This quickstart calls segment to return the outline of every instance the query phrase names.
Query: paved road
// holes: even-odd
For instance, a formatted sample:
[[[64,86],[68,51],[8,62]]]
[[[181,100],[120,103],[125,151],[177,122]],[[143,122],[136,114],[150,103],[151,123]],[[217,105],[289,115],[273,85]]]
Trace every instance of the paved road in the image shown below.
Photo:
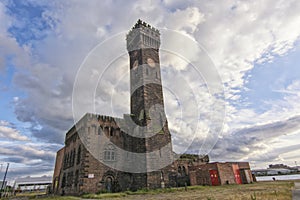
[[[292,195],[293,199],[294,200],[300,200],[300,182],[295,182],[295,189],[293,191],[293,195],[292,193],[293,197]]]

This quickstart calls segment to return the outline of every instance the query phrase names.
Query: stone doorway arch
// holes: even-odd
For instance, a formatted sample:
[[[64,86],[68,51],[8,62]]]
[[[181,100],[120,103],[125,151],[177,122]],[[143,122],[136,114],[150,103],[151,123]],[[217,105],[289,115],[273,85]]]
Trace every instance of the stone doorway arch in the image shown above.
[[[102,185],[102,189],[106,190],[108,192],[116,192],[117,190],[117,181],[115,173],[112,171],[107,171],[103,176],[101,181]]]
[[[104,181],[105,188],[107,191],[108,192],[112,192],[114,188],[113,187],[114,183],[113,185],[114,182],[113,177],[109,176],[107,176]]]

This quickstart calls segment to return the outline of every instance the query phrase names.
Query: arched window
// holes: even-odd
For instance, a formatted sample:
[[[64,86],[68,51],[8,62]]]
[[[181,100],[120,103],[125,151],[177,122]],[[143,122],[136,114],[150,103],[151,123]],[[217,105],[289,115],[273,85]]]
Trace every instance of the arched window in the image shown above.
[[[69,154],[68,152],[66,159],[66,168],[69,167]]]
[[[91,129],[92,127],[91,131],[92,129],[92,134],[97,134],[96,130],[96,126],[94,125],[92,125]]]
[[[79,145],[77,152],[77,164],[79,164],[81,160],[81,145]]]
[[[181,175],[182,171],[181,166],[179,166],[178,169],[178,175]]]
[[[62,180],[62,187],[63,189],[66,185],[66,174],[64,172]]]
[[[65,170],[66,166],[66,155],[64,155],[63,167]]]
[[[79,175],[79,170],[76,170],[75,174],[75,178],[74,183],[76,187],[78,185]]]
[[[110,144],[105,148],[104,153],[104,160],[107,161],[115,161],[116,159],[115,147],[111,144]]]
[[[73,151],[71,151],[69,159],[69,166],[72,166],[72,161],[73,155]]]
[[[104,132],[107,136],[109,133],[109,127],[104,127]]]
[[[117,136],[120,136],[120,128],[116,128],[116,132],[115,130]]]
[[[73,177],[74,175],[72,171],[67,174],[67,178],[66,185],[68,186],[72,186],[73,182]]]
[[[76,153],[74,152],[76,152],[74,148],[73,150],[72,163],[71,167],[72,165],[73,167],[75,163],[75,159]]]
[[[114,128],[112,126],[110,129],[110,136],[113,136],[114,130]]]
[[[186,176],[186,170],[184,166],[182,168],[182,175],[185,176]]]
[[[101,135],[102,133],[102,129],[99,125],[98,131],[98,135]]]

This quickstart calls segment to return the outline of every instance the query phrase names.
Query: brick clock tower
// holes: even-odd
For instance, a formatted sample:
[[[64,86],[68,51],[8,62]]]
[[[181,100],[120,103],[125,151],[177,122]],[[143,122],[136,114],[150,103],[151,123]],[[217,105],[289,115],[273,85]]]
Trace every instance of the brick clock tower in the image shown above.
[[[143,23],[139,20],[127,36],[127,48],[129,53],[130,59],[130,79],[131,101],[131,112],[136,118],[136,123],[145,126],[151,119],[150,114],[151,107],[154,115],[154,109],[160,107],[162,111],[158,114],[163,115],[163,97],[161,81],[160,68],[159,57],[160,35],[159,31]]]
[[[129,55],[131,104],[130,114],[124,114],[124,118],[119,118],[97,114],[88,113],[81,118],[66,134],[65,139],[65,145],[57,154],[55,168],[53,178],[54,183],[52,190],[57,194],[79,195],[85,193],[95,193],[101,191],[114,192],[147,188],[154,188],[173,187],[189,183],[188,169],[190,164],[198,164],[202,162],[195,160],[195,157],[181,160],[174,160],[179,156],[174,153],[172,147],[172,142],[164,107],[164,102],[161,75],[159,54],[160,40],[160,32],[139,19],[127,35],[126,39],[127,43],[127,48]]]
[[[144,138],[140,148],[144,150],[147,170],[152,172],[147,173],[147,187],[156,187],[160,184],[164,183],[164,181],[168,182],[167,171],[172,170],[166,164],[172,165],[173,155],[171,139],[171,135],[169,131],[164,108],[164,103],[161,77],[159,53],[160,41],[160,34],[158,30],[142,21],[139,19],[127,36],[127,48],[130,59],[130,80],[131,102],[131,116],[132,120],[140,129],[143,133]],[[160,166],[164,166],[163,170]]]

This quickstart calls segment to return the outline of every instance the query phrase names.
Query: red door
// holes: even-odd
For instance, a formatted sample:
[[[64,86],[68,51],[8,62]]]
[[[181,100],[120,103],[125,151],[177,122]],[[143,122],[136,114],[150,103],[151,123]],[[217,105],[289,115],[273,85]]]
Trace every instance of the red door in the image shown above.
[[[213,186],[221,185],[219,183],[219,179],[217,170],[209,170],[211,181]]]
[[[237,164],[233,164],[232,166],[235,178],[235,182],[238,184],[242,184],[242,180],[240,174],[239,168]]]

